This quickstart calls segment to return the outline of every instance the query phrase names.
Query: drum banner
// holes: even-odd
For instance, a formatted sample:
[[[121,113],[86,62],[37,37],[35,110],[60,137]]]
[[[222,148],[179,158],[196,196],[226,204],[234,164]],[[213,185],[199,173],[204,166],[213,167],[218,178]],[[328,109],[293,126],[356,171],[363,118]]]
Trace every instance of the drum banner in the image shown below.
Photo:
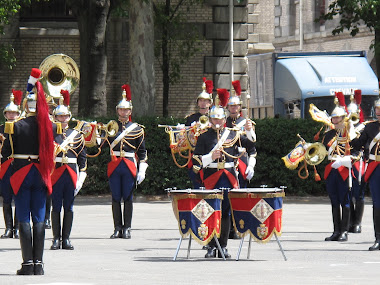
[[[221,206],[221,202],[223,199],[223,194],[188,194],[172,195],[171,193],[173,210],[177,219],[180,233],[183,238],[187,237],[190,234],[200,245],[207,245],[214,236],[219,237],[220,233]]]
[[[297,168],[299,163],[304,159],[305,150],[304,149],[304,145],[302,141],[299,141],[296,145],[294,149],[289,153],[281,159],[284,161],[286,167],[293,170]]]
[[[237,193],[229,192],[229,197],[234,227],[239,237],[243,237],[249,233],[257,242],[264,243],[269,241],[274,233],[281,236],[282,224],[282,201],[285,194],[284,192],[270,193]]]

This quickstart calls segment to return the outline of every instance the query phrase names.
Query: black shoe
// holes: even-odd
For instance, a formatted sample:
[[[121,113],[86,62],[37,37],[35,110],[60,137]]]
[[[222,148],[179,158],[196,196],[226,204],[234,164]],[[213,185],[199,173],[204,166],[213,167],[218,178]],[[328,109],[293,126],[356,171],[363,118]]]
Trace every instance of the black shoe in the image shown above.
[[[5,232],[2,236],[1,234],[1,238],[13,238],[13,230],[10,228],[6,228]]]
[[[216,248],[214,247],[209,247],[207,250],[207,252],[205,256],[205,258],[215,258],[216,256]]]
[[[235,239],[233,240],[240,239],[235,231],[231,231],[229,234],[229,239]]]
[[[57,239],[54,238],[52,242],[51,248],[49,249],[53,250],[57,250],[60,249],[60,240],[59,238]]]
[[[21,269],[17,270],[17,275],[34,275],[34,264],[31,262],[27,262],[29,263],[23,263]]]
[[[338,238],[337,241],[347,241],[348,239],[348,235],[347,231],[345,231],[341,233]]]
[[[326,237],[325,240],[326,241],[337,241],[340,235],[339,233],[333,233],[330,237]]]
[[[131,233],[131,228],[129,227],[130,228],[124,229],[122,230],[121,234],[121,238],[128,239],[132,238],[131,237],[131,235],[130,231]]]
[[[373,246],[370,247],[369,250],[370,251],[380,250],[380,241],[378,240],[376,240]]]
[[[34,263],[34,275],[44,275],[43,263],[38,261]]]
[[[350,228],[350,232],[355,233],[361,233],[361,225],[354,225]]]
[[[18,229],[14,229],[13,232],[13,236],[15,239],[19,239],[19,230]]]
[[[112,239],[118,238],[122,236],[121,231],[116,229],[115,228],[114,233],[109,237]]]
[[[71,244],[70,240],[68,239],[63,239],[62,242],[62,249],[70,250],[74,250],[74,248]]]
[[[226,259],[229,258],[231,258],[231,256],[228,252],[227,248],[223,247],[222,250],[223,253]],[[218,249],[218,258],[223,258],[223,257]]]
[[[44,224],[45,229],[51,229],[51,224],[50,219],[45,219]]]

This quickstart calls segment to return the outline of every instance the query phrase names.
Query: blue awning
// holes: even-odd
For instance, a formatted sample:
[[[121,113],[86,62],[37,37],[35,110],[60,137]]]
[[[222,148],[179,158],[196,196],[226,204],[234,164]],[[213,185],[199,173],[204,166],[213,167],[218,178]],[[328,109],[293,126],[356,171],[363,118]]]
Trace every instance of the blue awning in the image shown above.
[[[287,57],[279,58],[275,61],[274,86],[275,102],[290,102],[298,100],[303,101],[307,98],[329,96],[334,96],[336,92],[340,91],[347,95],[352,95],[354,90],[359,89],[362,91],[362,95],[379,95],[379,85],[377,77],[368,63],[366,57],[359,53],[352,53],[345,55],[314,55],[295,57]]]

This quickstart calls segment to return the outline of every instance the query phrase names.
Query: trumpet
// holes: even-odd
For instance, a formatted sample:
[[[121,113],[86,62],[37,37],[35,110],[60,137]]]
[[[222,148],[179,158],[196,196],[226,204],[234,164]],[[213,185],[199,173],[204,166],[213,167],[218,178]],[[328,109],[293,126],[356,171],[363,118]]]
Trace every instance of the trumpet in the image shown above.
[[[101,139],[105,139],[108,137],[114,137],[117,133],[119,129],[118,123],[114,120],[111,120],[105,125],[101,123],[98,123],[97,126],[99,132],[104,133],[103,137],[101,134],[100,137]]]

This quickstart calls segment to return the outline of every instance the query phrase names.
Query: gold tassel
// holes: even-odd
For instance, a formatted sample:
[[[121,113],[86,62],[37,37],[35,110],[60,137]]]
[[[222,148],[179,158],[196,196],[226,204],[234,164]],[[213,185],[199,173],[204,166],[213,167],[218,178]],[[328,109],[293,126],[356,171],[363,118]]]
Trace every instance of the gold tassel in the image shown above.
[[[14,122],[10,122],[6,121],[5,123],[5,127],[4,132],[8,134],[14,134]]]
[[[62,126],[60,122],[56,122],[57,128],[57,134],[62,134]]]

